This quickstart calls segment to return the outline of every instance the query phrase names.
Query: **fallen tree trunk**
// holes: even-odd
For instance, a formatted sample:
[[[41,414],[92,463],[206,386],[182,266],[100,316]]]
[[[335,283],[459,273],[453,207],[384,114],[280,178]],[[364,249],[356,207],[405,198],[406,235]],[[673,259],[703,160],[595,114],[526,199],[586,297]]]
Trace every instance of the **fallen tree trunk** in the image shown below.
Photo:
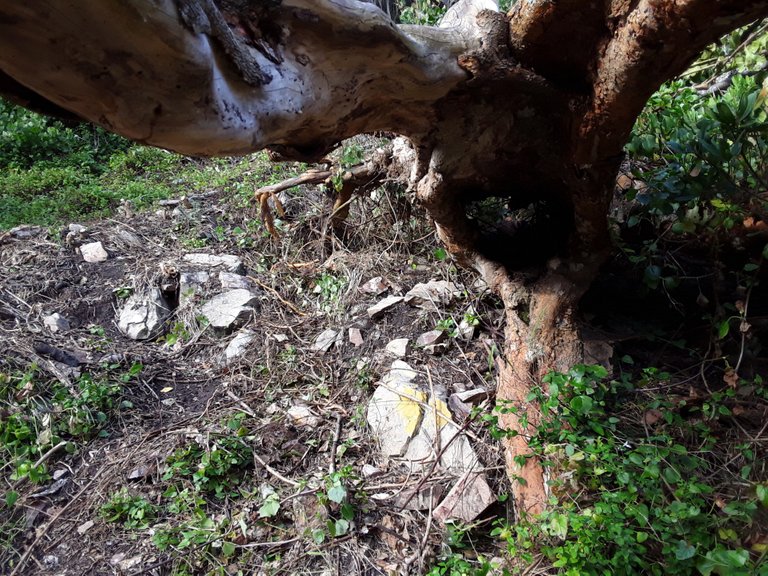
[[[448,11],[439,28],[398,26],[373,5],[349,0],[105,0],[98,2],[0,0],[0,90],[41,109],[77,116],[138,141],[196,155],[242,154],[268,147],[290,159],[318,159],[343,139],[361,132],[392,131],[408,138],[396,142],[387,174],[407,182],[430,213],[445,244],[461,263],[477,268],[504,300],[507,316],[506,340],[497,397],[517,409],[504,415],[504,425],[520,433],[507,441],[510,477],[523,479],[514,493],[519,511],[540,512],[548,497],[541,463],[529,458],[521,468],[517,461],[528,453],[525,438],[536,426],[539,408],[528,399],[531,388],[550,370],[564,370],[582,359],[582,344],[575,318],[577,304],[610,251],[606,217],[623,146],[645,101],[664,81],[680,73],[704,47],[720,35],[768,14],[768,0],[603,0],[598,2],[519,0],[509,14],[499,14],[494,0],[461,0]]]

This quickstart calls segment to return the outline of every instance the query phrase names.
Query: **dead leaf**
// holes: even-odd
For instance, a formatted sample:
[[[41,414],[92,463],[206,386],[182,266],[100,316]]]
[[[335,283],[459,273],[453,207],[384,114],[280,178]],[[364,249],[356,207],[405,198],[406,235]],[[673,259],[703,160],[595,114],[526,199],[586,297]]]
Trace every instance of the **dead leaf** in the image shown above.
[[[725,373],[723,377],[723,381],[731,388],[735,389],[738,383],[739,377],[735,370],[732,368],[730,368],[725,371]]]
[[[663,419],[663,413],[656,409],[652,409],[645,412],[643,419],[644,424],[648,426],[653,426],[658,422]]]

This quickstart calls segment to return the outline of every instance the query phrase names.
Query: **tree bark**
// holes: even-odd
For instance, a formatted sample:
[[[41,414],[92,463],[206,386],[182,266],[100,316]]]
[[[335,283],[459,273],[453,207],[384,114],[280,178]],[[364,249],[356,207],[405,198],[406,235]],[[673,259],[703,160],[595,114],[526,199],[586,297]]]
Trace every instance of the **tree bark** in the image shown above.
[[[768,14],[768,0],[519,0],[509,14],[499,14],[495,0],[461,0],[449,10],[439,27],[398,26],[372,4],[343,0],[42,0],[33,2],[0,1],[0,89],[38,107],[77,116],[141,142],[195,155],[245,154],[268,146],[287,158],[318,159],[343,139],[361,132],[392,131],[408,138],[397,142],[390,171],[408,182],[433,218],[441,238],[458,260],[481,271],[506,304],[506,340],[497,397],[518,409],[503,416],[503,424],[520,434],[507,442],[510,477],[523,477],[515,495],[519,511],[540,512],[547,501],[546,481],[541,464],[531,457],[521,469],[513,457],[527,454],[526,436],[532,433],[539,418],[538,407],[528,401],[529,390],[550,370],[566,370],[583,357],[575,314],[578,303],[610,250],[606,217],[623,146],[647,98],[665,81],[680,73],[705,46],[727,32]]]

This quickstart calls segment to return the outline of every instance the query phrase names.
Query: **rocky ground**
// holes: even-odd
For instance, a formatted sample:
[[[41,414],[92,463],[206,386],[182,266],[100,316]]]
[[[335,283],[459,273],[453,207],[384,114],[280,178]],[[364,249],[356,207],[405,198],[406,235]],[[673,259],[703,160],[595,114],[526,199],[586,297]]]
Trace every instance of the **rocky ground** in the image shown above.
[[[396,194],[356,199],[343,242],[327,231],[327,199],[310,190],[299,200],[295,191],[281,197],[288,212],[278,240],[265,234],[254,210],[216,192],[167,202],[155,213],[135,213],[128,204],[106,221],[73,223],[57,233],[27,226],[3,235],[0,246],[0,355],[5,411],[31,428],[48,427],[46,450],[40,449],[40,436],[29,435],[29,460],[41,474],[36,484],[19,477],[18,460],[4,458],[5,489],[15,503],[1,511],[5,544],[0,559],[5,574],[338,574],[424,573],[446,545],[445,525],[484,525],[508,511],[496,499],[509,491],[499,446],[490,439],[481,419],[493,401],[494,364],[501,336],[501,310],[476,277],[456,269],[436,243],[429,225]],[[8,425],[5,441],[23,452],[23,433]],[[491,558],[502,553],[486,541],[478,551]],[[96,393],[83,382],[97,383]]]
[[[345,231],[335,236],[329,229],[329,199],[312,187],[281,194],[287,216],[277,221],[279,239],[268,235],[255,207],[221,190],[166,201],[154,212],[138,213],[127,203],[109,220],[71,223],[57,231],[24,226],[0,235],[0,435],[3,444],[0,573],[13,575],[154,574],[423,574],[446,565],[445,556],[457,551],[468,561],[485,558],[487,568],[509,561],[504,543],[488,536],[496,520],[513,520],[501,447],[491,438],[496,368],[503,330],[501,305],[476,276],[455,266],[437,242],[429,222],[396,186],[354,199]],[[707,421],[724,440],[712,455],[727,495],[748,489],[734,481],[748,447],[754,476],[764,478],[765,402],[735,383],[729,364],[754,383],[768,371],[765,349],[768,308],[759,288],[743,290],[743,275],[713,275],[697,256],[680,252],[674,255],[693,271],[678,292],[648,291],[620,253],[584,299],[582,319],[594,363],[604,363],[616,376],[658,382],[642,392],[652,400],[654,393],[672,401],[676,416],[694,424],[698,411],[725,388],[728,411]],[[620,419],[648,432],[664,415],[639,397],[629,399]],[[730,269],[746,271],[765,282],[765,270],[746,268],[743,253],[727,251]],[[713,336],[713,310],[731,310],[732,319]],[[645,367],[669,368],[673,375],[655,380]],[[537,556],[524,573],[550,573]],[[631,255],[626,237],[620,249]]]

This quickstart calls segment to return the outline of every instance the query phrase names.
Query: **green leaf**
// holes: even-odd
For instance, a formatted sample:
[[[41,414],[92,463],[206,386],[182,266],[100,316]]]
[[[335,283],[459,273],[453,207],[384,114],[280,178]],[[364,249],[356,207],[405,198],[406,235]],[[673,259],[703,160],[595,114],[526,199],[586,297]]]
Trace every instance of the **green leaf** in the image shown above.
[[[573,410],[578,413],[584,415],[588,414],[592,410],[593,404],[593,400],[587,396],[581,395],[577,396],[571,400],[570,405]]]
[[[744,573],[740,571],[737,572],[733,569],[745,566],[750,554],[747,550],[734,550],[719,548],[718,549],[708,552],[705,557],[697,564],[697,568],[703,576],[708,576],[713,573],[723,576],[731,576]]]
[[[553,535],[562,539],[566,538],[568,531],[568,515],[555,513],[550,521],[549,526],[550,530]]]
[[[718,329],[718,339],[721,340],[727,336],[729,332],[730,329],[729,318],[721,323]]]
[[[758,499],[763,505],[763,506],[768,507],[768,485],[764,484],[758,484],[756,487],[756,495]]]
[[[280,503],[279,499],[275,493],[268,495],[263,505],[259,509],[259,518],[265,518],[272,517],[276,516],[278,512],[280,507]]]
[[[329,500],[339,504],[343,502],[346,497],[347,493],[345,488],[340,482],[336,481],[332,487],[328,491],[327,495]]]
[[[235,544],[231,542],[225,541],[222,545],[222,552],[223,556],[227,557],[231,557],[235,554],[236,548]]]
[[[677,560],[687,560],[695,556],[696,552],[696,548],[683,540],[679,540],[676,547],[675,552],[675,556]]]
[[[15,491],[11,490],[6,493],[5,497],[6,507],[13,507],[19,497],[19,493]]]
[[[334,528],[334,535],[337,537],[344,535],[348,533],[350,528],[350,522],[344,519],[339,519],[335,521]]]

